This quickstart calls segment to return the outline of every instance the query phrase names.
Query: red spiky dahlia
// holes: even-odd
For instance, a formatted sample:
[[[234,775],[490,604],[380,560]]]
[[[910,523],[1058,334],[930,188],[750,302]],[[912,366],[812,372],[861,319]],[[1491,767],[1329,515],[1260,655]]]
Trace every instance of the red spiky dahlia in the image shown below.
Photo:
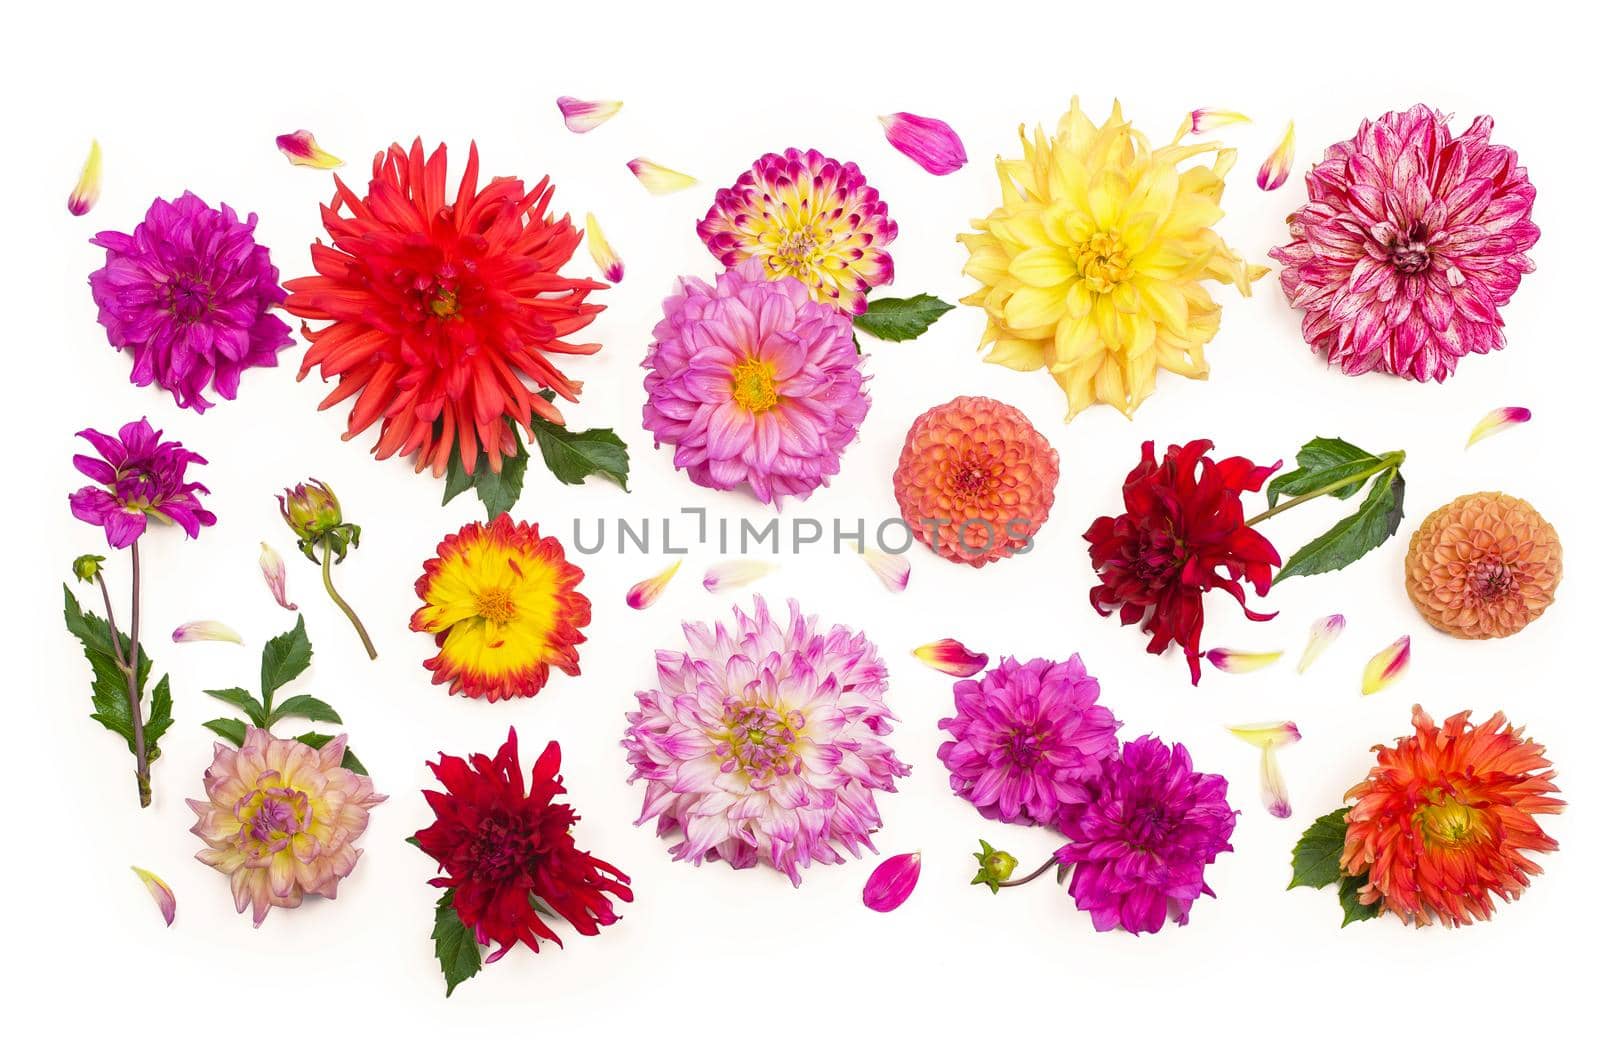
[[[551,354],[595,354],[599,344],[572,344],[563,339],[587,325],[604,307],[585,301],[603,282],[560,275],[584,235],[565,215],[558,221],[546,212],[554,191],[546,177],[528,191],[519,178],[493,178],[480,190],[475,143],[453,200],[446,191],[447,161],[443,144],[425,159],[420,138],[406,151],[396,143],[375,158],[367,196],[357,196],[335,175],[336,193],[321,215],[333,245],[315,243],[311,250],[316,275],[288,281],[285,308],[306,320],[332,322],[322,329],[302,329],[310,343],[299,377],[320,366],[321,378],[339,380],[320,408],[326,409],[354,396],[346,440],[382,420],[375,456],[414,456],[416,468],[442,477],[454,452],[468,473],[475,471],[480,449],[494,471],[517,447],[512,421],[526,429],[534,416],[560,424],[563,416],[537,392],[545,388],[574,401],[582,387],[550,363]]]
[[[1366,778],[1346,795],[1356,803],[1349,809],[1341,867],[1351,877],[1368,876],[1358,895],[1362,904],[1378,903],[1411,924],[1426,925],[1437,919],[1454,927],[1492,917],[1495,897],[1514,901],[1541,868],[1526,853],[1555,851],[1559,845],[1534,820],[1534,815],[1556,813],[1564,807],[1542,746],[1522,737],[1522,729],[1509,727],[1502,712],[1480,725],[1469,724],[1467,710],[1448,717],[1441,729],[1418,705],[1413,712],[1414,734],[1399,739],[1393,747],[1377,746],[1377,763]]]

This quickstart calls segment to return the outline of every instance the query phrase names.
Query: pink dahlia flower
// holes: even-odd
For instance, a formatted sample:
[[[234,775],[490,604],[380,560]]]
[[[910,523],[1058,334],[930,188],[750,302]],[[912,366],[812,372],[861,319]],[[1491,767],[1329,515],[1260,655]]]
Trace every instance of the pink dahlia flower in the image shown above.
[[[230,876],[237,911],[251,907],[254,924],[259,926],[273,907],[297,908],[307,893],[335,899],[339,881],[351,873],[362,851],[353,845],[368,826],[369,809],[387,798],[374,792],[370,779],[341,766],[347,740],[342,735],[318,749],[296,740],[276,739],[264,730],[248,726],[244,743],[238,750],[216,742],[214,761],[204,774],[205,799],[186,801],[199,818],[191,830],[207,844],[196,859]]]
[[[814,150],[764,154],[730,187],[718,191],[712,208],[696,228],[701,240],[725,266],[731,267],[754,259],[771,278],[795,277],[821,302],[857,316],[867,308],[867,291],[893,281],[893,262],[886,247],[899,233],[876,189],[869,185],[855,163],[841,163]]]
[[[1089,797],[1086,785],[1101,776],[1103,760],[1117,752],[1116,730],[1121,725],[1106,708],[1096,704],[1101,689],[1075,653],[1065,664],[1038,658],[1023,664],[1008,656],[980,679],[960,681],[954,685],[955,715],[938,723],[953,738],[938,748],[939,759],[949,769],[951,787],[957,794],[972,802],[985,817],[1022,824],[1052,823]]]
[[[801,870],[815,864],[838,864],[872,846],[870,834],[882,824],[873,794],[895,791],[895,779],[910,773],[885,741],[894,719],[883,701],[888,674],[875,646],[862,635],[840,625],[824,630],[792,600],[787,627],[773,620],[762,597],[756,596],[753,617],[735,608],[733,627],[685,624],[689,652],[657,652],[658,688],[640,692],[623,742],[635,779],[645,780],[646,792],[638,824],[657,818],[659,834],[683,833],[670,854],[693,863],[722,859],[738,870],[766,862],[800,885]]]
[[[1448,379],[1461,357],[1504,346],[1503,321],[1499,312],[1534,266],[1526,254],[1540,235],[1530,216],[1536,192],[1512,149],[1490,143],[1492,118],[1480,116],[1463,135],[1453,136],[1443,113],[1421,105],[1362,123],[1354,138],[1334,145],[1306,177],[1310,201],[1289,217],[1292,242],[1269,253],[1283,265],[1279,279],[1292,305],[1305,311],[1301,332],[1312,347],[1348,375],[1378,370],[1421,381]]]
[[[644,427],[654,434],[656,443],[675,446],[674,464],[698,484],[725,491],[747,483],[760,501],[779,505],[787,495],[804,499],[840,470],[840,452],[853,440],[870,404],[849,316],[809,300],[802,285],[792,278],[767,279],[758,263],[748,262],[720,275],[713,286],[694,278],[681,278],[674,294],[667,299],[646,360]]]
[[[223,399],[234,399],[244,369],[276,366],[278,352],[293,345],[289,326],[272,312],[286,296],[267,248],[254,241],[255,214],[242,221],[226,203],[216,210],[189,191],[171,202],[157,198],[133,233],[99,232],[91,242],[106,250],[105,266],[89,276],[91,291],[110,344],[133,355],[132,382],[142,387],[153,383],[172,394],[178,406],[202,412],[214,405],[203,394],[209,384]]]

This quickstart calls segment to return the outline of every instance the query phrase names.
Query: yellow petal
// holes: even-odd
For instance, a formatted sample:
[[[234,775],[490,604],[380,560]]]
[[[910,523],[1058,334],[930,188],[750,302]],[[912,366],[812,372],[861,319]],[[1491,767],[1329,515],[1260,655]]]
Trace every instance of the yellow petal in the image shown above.
[[[101,195],[102,163],[102,154],[98,140],[93,140],[78,180],[68,198],[67,204],[69,212],[74,216],[82,216],[94,207]]]
[[[1295,149],[1295,140],[1294,125],[1291,120],[1279,145],[1263,163],[1257,175],[1257,186],[1265,191],[1272,191],[1283,185],[1288,177],[1293,165]]]
[[[680,568],[682,561],[679,560],[656,575],[636,583],[626,594],[626,601],[629,607],[638,610],[648,608],[657,600]]]
[[[1301,740],[1301,734],[1296,724],[1289,720],[1231,726],[1227,728],[1231,734],[1261,750],[1294,743]]]
[[[1341,614],[1333,614],[1316,621],[1312,626],[1310,636],[1297,668],[1300,673],[1304,673],[1311,665],[1344,631],[1346,624],[1345,617]]]
[[[1531,411],[1525,407],[1503,407],[1492,411],[1481,419],[1472,431],[1466,444],[1468,448],[1483,439],[1519,424],[1526,423],[1531,419]]]
[[[166,925],[170,927],[175,919],[176,909],[175,896],[171,889],[161,878],[149,871],[137,866],[130,867],[145,885],[151,896],[156,902]]]
[[[608,282],[614,284],[620,282],[624,273],[624,264],[609,243],[593,213],[587,213],[585,227],[589,250],[594,261]]]
[[[909,560],[902,554],[890,554],[877,549],[867,548],[860,551],[863,559],[887,589],[896,593],[903,592],[907,587],[911,571]]]
[[[754,560],[738,559],[720,563],[708,569],[703,579],[704,588],[713,593],[746,585],[755,581],[777,569],[775,564]]]
[[[1407,634],[1373,657],[1366,667],[1363,676],[1362,694],[1368,695],[1384,689],[1403,674],[1409,666],[1411,651],[1410,638]]]
[[[1251,122],[1250,118],[1239,112],[1208,108],[1198,108],[1190,113],[1188,132],[1192,134],[1202,134],[1215,129],[1237,124],[1247,124]]]
[[[664,195],[683,190],[697,183],[695,178],[641,157],[633,159],[627,163],[628,168],[646,189],[654,195]]]
[[[1246,673],[1264,668],[1274,663],[1283,655],[1283,651],[1259,652],[1247,652],[1225,649],[1213,649],[1204,654],[1207,660],[1220,670],[1231,673]]]

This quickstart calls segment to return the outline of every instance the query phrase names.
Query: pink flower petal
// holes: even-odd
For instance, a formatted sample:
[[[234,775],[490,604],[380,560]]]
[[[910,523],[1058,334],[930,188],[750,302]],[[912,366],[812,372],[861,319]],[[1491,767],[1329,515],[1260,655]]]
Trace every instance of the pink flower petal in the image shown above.
[[[1280,818],[1288,818],[1293,812],[1278,762],[1276,748],[1267,748],[1262,751],[1261,760],[1261,793],[1264,805],[1272,816]]]
[[[654,195],[664,195],[683,190],[696,184],[696,179],[688,175],[653,162],[642,157],[633,159],[627,163],[628,168],[646,189]]]
[[[679,560],[656,575],[636,583],[627,593],[626,600],[629,607],[639,611],[654,604],[680,568],[683,561]]]
[[[1517,425],[1531,421],[1531,411],[1525,407],[1503,407],[1492,411],[1481,419],[1472,431],[1466,444],[1469,448],[1483,439]]]
[[[586,217],[585,230],[589,251],[597,267],[608,282],[614,284],[620,282],[624,274],[624,264],[609,243],[593,213],[588,213]]]
[[[1223,110],[1214,108],[1200,108],[1190,112],[1188,132],[1192,134],[1202,134],[1216,129],[1238,124],[1247,124],[1251,122],[1250,118],[1240,112]]]
[[[101,193],[102,167],[102,153],[98,140],[92,140],[91,147],[76,184],[68,198],[67,205],[69,212],[74,216],[81,216],[89,212],[97,202]]]
[[[871,910],[884,913],[894,910],[905,902],[917,885],[920,875],[921,856],[920,851],[892,856],[882,861],[869,877],[863,889],[863,902]]]
[[[931,174],[946,175],[960,169],[967,161],[967,155],[961,139],[947,123],[937,119],[924,117],[905,112],[878,117],[884,127],[886,136],[893,147]]]
[[[903,592],[907,587],[911,571],[910,562],[904,554],[889,554],[876,549],[866,548],[861,551],[861,556],[886,588],[895,593]]]
[[[569,96],[560,96],[556,101],[566,126],[571,132],[581,134],[591,131],[612,118],[619,112],[623,105],[621,100],[584,100]]]
[[[1345,617],[1341,614],[1332,614],[1318,620],[1312,625],[1308,642],[1297,667],[1298,673],[1304,673],[1311,665],[1344,631],[1346,624]]]
[[[224,641],[242,645],[243,641],[240,635],[230,627],[218,621],[207,620],[190,622],[181,625],[173,631],[172,640],[176,643],[184,643],[200,641]]]
[[[1295,140],[1294,125],[1291,120],[1279,145],[1263,163],[1257,175],[1257,186],[1265,191],[1272,191],[1282,186],[1286,181],[1292,169],[1295,150]]]
[[[1230,673],[1245,673],[1261,669],[1274,663],[1283,655],[1283,651],[1261,652],[1248,652],[1225,649],[1213,649],[1204,654],[1207,660],[1218,669]]]
[[[974,653],[957,640],[949,637],[921,646],[912,651],[915,657],[934,669],[955,677],[965,678],[976,674],[986,668],[989,658],[985,653]]]
[[[298,605],[288,601],[286,591],[286,569],[281,555],[267,543],[262,541],[259,562],[264,578],[277,603],[286,610],[294,611],[298,609]]]
[[[337,168],[343,165],[343,160],[323,150],[310,131],[302,129],[291,133],[281,135],[276,138],[277,147],[292,164],[325,170]]]
[[[1407,670],[1411,656],[1411,638],[1406,634],[1371,659],[1364,670],[1362,693],[1367,695],[1380,691],[1388,686]]]
[[[140,867],[134,866],[131,868],[143,883],[158,906],[166,925],[170,927],[175,919],[176,909],[175,895],[167,884],[158,876]]]
[[[777,565],[766,562],[742,559],[723,562],[708,568],[703,580],[704,588],[713,593],[744,586],[754,582],[776,570]]]

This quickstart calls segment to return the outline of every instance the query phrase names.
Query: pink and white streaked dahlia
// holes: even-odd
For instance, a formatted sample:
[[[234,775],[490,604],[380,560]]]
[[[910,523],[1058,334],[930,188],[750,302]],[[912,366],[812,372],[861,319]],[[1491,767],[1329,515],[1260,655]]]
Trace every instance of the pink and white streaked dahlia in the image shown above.
[[[785,497],[805,498],[839,472],[841,451],[853,440],[869,406],[860,354],[855,344],[849,316],[809,299],[802,284],[791,278],[768,279],[758,262],[748,261],[718,276],[714,287],[696,278],[681,278],[674,294],[665,301],[646,360],[644,427],[654,434],[656,445],[674,445],[674,464],[700,485],[728,491],[746,483],[760,501],[780,506]]]
[[[297,908],[307,893],[335,899],[339,881],[352,872],[362,850],[353,846],[368,825],[369,809],[387,798],[374,792],[370,779],[341,766],[347,740],[342,735],[318,749],[296,740],[275,738],[264,730],[248,726],[243,744],[238,750],[217,742],[214,759],[204,776],[206,799],[186,801],[199,819],[190,830],[208,845],[195,858],[230,876],[237,911],[251,907],[254,924],[259,926],[273,907]]]
[[[798,887],[804,867],[845,862],[841,848],[858,857],[862,848],[875,851],[869,835],[882,824],[873,793],[895,791],[895,779],[910,773],[885,741],[895,719],[883,702],[888,673],[874,645],[863,635],[841,625],[824,630],[792,600],[787,628],[774,621],[759,594],[751,616],[735,608],[733,627],[684,624],[690,652],[657,651],[658,688],[637,693],[639,709],[628,714],[629,727],[623,742],[635,778],[647,783],[639,824],[656,817],[660,836],[682,830],[682,838],[670,850],[675,859],[699,863],[721,859],[740,870],[765,862],[783,872]]]
[[[1307,175],[1309,202],[1289,216],[1291,242],[1269,253],[1283,265],[1279,280],[1292,305],[1305,311],[1301,329],[1308,344],[1348,375],[1377,370],[1420,381],[1448,379],[1461,357],[1503,347],[1503,321],[1499,312],[1534,266],[1526,254],[1541,234],[1530,218],[1535,191],[1512,148],[1491,144],[1492,118],[1480,116],[1463,135],[1453,136],[1445,114],[1421,104],[1362,124],[1353,138],[1333,145]]]
[[[899,233],[876,189],[869,185],[855,163],[842,163],[813,150],[788,149],[783,154],[764,154],[732,186],[718,191],[711,209],[697,227],[697,233],[713,255],[730,268],[752,258],[761,264],[770,278],[793,277],[803,283],[818,301],[856,316],[866,310],[868,289],[893,281],[893,262],[886,247]]]

